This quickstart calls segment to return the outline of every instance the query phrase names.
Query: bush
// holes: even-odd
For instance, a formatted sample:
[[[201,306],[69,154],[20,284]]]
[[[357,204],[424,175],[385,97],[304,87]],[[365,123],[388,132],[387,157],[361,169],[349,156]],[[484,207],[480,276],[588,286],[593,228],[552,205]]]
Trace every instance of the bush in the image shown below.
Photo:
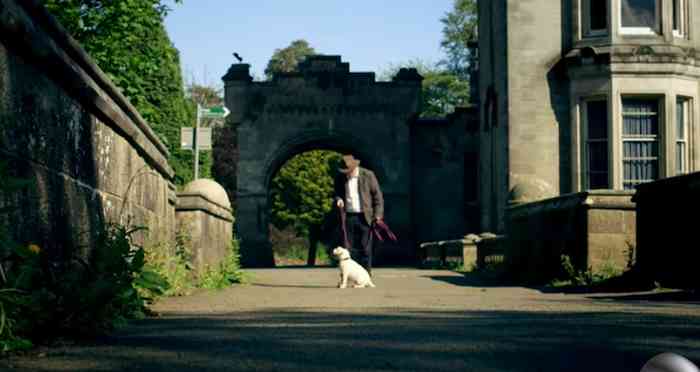
[[[175,246],[173,250],[165,244],[161,242],[150,247],[146,252],[146,267],[158,273],[165,278],[169,284],[169,288],[164,292],[164,296],[181,296],[190,294],[195,287],[195,278],[192,265],[191,240],[189,233],[182,226],[176,231],[175,242]]]
[[[228,254],[217,267],[211,268],[207,267],[204,272],[200,274],[198,286],[201,288],[212,289],[223,289],[235,283],[242,283],[246,281],[245,275],[240,268],[240,248],[239,241],[235,238],[231,240],[230,249]]]
[[[132,234],[144,229],[127,227],[108,223],[98,233],[94,255],[88,260],[77,257],[59,261],[51,259],[47,253],[36,245],[19,246],[0,262],[3,274],[3,282],[0,291],[0,322],[3,326],[0,335],[0,344],[4,351],[29,346],[32,342],[49,340],[59,335],[82,336],[103,333],[125,323],[126,319],[143,317],[148,303],[168,289],[168,283],[161,275],[144,267],[144,248],[133,243]]]

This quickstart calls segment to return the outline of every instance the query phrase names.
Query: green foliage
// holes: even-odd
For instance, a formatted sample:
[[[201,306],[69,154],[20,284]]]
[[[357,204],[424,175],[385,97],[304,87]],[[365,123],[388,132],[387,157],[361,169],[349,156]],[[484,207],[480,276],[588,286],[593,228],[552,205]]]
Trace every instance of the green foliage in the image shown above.
[[[215,267],[208,267],[200,274],[196,276],[192,262],[192,239],[187,229],[188,224],[181,224],[176,232],[176,236],[174,250],[162,243],[152,246],[146,255],[146,267],[162,276],[170,286],[162,294],[166,296],[178,296],[190,294],[195,288],[218,289],[228,287],[231,283],[243,283],[246,278],[240,267],[239,241],[235,239],[231,240],[230,250],[219,265]]]
[[[164,277],[170,287],[162,294],[165,296],[177,296],[188,295],[195,287],[195,279],[192,264],[191,241],[191,237],[182,224],[176,232],[175,240],[174,255],[168,245],[162,242],[150,247],[146,252],[146,267]]]
[[[186,97],[192,101],[201,105],[205,107],[209,107],[223,105],[222,90],[218,88],[210,86],[203,85],[196,83],[191,83],[187,86],[186,93]]]
[[[180,127],[193,125],[195,118],[194,104],[185,99],[178,51],[173,46],[165,29],[163,19],[169,10],[162,0],[43,0],[46,7],[86,50],[101,68],[137,109],[169,149],[171,156],[169,161],[176,173],[176,184],[184,184],[193,178],[192,152],[180,149]],[[203,153],[200,158],[203,177],[207,178],[211,160],[209,154]]]
[[[282,248],[278,247],[273,253],[276,266],[284,266],[305,265],[308,263],[309,247],[304,244],[293,244]],[[319,242],[316,250],[315,265],[329,265],[333,263],[332,259],[330,257],[328,247]]]
[[[477,28],[477,7],[476,0],[455,0],[452,10],[446,13],[444,17],[440,20],[443,25],[443,38],[441,41],[441,47],[445,50],[447,57],[442,64],[446,66],[448,71],[464,80],[468,79],[467,72],[470,54],[467,46],[469,41],[475,41]]]
[[[8,278],[6,265],[0,260],[0,352],[30,348],[34,345],[27,339],[17,335],[18,323],[21,314],[16,311],[17,304],[22,300],[24,293],[16,289],[7,286]],[[15,194],[28,185],[28,181],[11,176],[8,169],[8,162],[0,158],[0,195],[5,200],[0,200],[0,257],[8,256],[12,252],[24,253],[23,247],[16,242],[10,232],[7,215],[17,207],[13,205],[9,197]]]
[[[230,246],[230,250],[227,255],[222,261],[218,267],[210,268],[206,268],[203,273],[200,274],[198,286],[201,288],[212,289],[222,289],[236,283],[242,283],[246,281],[246,276],[240,268],[240,242],[236,239],[232,239]]]
[[[54,260],[48,252],[35,245],[20,245],[0,262],[4,276],[0,292],[0,308],[4,326],[0,336],[0,343],[5,350],[17,346],[28,345],[21,340],[42,341],[58,335],[89,335],[106,331],[125,323],[126,319],[143,317],[148,302],[168,290],[168,284],[161,275],[144,267],[144,249],[133,242],[132,235],[142,228],[129,229],[116,224],[105,224],[98,234],[94,253],[88,261],[76,256],[65,260]]]
[[[469,82],[460,79],[457,75],[450,72],[444,71],[432,71],[424,73],[423,88],[423,110],[421,114],[422,117],[441,117],[453,112],[456,107],[461,106],[465,106],[469,100]]]
[[[271,80],[274,74],[282,72],[292,72],[297,71],[298,64],[308,56],[316,53],[306,40],[301,39],[299,40],[292,41],[290,45],[284,48],[275,50],[264,72],[268,80]]]
[[[618,276],[622,274],[621,270],[617,269],[612,262],[608,262],[603,265],[600,270],[594,273],[590,267],[586,270],[577,270],[573,265],[569,256],[567,255],[561,255],[561,264],[566,276],[565,280],[557,280],[551,283],[554,286],[564,286],[570,283],[575,286],[591,286],[600,284],[610,279]]]
[[[19,207],[8,203],[12,195],[31,183],[27,180],[20,180],[10,176],[5,162],[0,160],[0,193],[4,198],[0,216],[0,348],[3,352],[31,347],[33,341],[43,341],[58,335],[79,335],[99,333],[122,323],[128,318],[143,316],[146,302],[167,290],[167,284],[162,277],[144,267],[144,249],[133,243],[132,236],[142,228],[131,229],[113,224],[105,224],[97,233],[93,255],[89,259],[73,256],[58,258],[54,252],[49,252],[34,244],[17,244],[9,232],[7,214]]]
[[[442,117],[453,112],[456,106],[465,106],[469,100],[469,82],[460,78],[458,74],[434,64],[419,59],[415,59],[402,64],[392,64],[379,74],[379,80],[389,81],[398,72],[401,67],[407,67],[416,68],[419,73],[424,77],[422,84],[422,110],[421,117]]]
[[[281,229],[291,225],[299,235],[308,236],[312,227],[321,225],[326,215],[331,209],[334,177],[336,174],[341,155],[336,152],[325,150],[314,150],[297,155],[286,162],[273,179],[271,183],[272,211],[271,209],[272,223]]]

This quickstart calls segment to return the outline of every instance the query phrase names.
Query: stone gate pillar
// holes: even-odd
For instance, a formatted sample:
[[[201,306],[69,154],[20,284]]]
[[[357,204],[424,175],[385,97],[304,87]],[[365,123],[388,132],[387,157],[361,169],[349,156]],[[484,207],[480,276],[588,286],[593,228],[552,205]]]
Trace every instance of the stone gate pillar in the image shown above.
[[[274,267],[274,259],[268,233],[267,194],[249,195],[239,193],[237,197],[237,209],[236,230],[237,236],[241,242],[241,264],[245,267]]]

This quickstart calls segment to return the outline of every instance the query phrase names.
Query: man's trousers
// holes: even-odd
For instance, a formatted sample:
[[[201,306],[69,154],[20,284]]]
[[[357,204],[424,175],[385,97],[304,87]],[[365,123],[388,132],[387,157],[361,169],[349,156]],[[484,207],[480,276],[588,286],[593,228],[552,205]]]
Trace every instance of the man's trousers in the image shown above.
[[[370,226],[368,226],[362,213],[347,213],[346,228],[350,247],[346,247],[350,252],[352,258],[362,266],[371,274],[372,258],[372,238],[370,232]]]

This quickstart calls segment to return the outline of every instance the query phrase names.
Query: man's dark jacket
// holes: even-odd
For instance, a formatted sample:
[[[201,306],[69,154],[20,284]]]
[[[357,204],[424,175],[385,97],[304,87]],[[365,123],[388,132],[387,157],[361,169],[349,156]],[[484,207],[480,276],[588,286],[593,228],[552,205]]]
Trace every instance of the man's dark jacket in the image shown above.
[[[374,173],[367,169],[360,167],[358,181],[358,190],[360,198],[362,212],[368,225],[371,225],[374,218],[383,218],[384,214],[384,204],[383,195],[376,177]],[[342,173],[335,178],[334,191],[335,189],[334,207],[338,200],[343,200],[347,205],[346,198],[346,188],[347,176]]]

